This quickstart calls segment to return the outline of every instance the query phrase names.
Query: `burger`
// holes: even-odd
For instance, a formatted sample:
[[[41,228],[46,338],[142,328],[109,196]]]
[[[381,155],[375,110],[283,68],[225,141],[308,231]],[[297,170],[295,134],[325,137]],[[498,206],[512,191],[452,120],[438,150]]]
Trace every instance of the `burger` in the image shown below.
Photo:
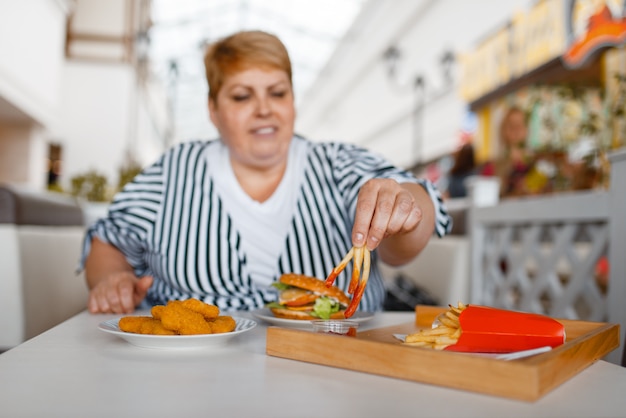
[[[278,301],[266,305],[276,317],[288,319],[304,320],[327,319],[343,319],[345,310],[350,303],[350,299],[342,290],[335,286],[327,287],[324,281],[316,278],[304,275],[290,273],[281,275],[278,281],[271,285],[279,290]]]

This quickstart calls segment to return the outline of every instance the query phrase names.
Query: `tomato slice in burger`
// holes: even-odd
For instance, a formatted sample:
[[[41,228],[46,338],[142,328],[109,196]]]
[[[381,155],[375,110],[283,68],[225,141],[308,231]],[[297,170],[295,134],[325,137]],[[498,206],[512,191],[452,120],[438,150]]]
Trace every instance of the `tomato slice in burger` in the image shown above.
[[[306,305],[312,303],[318,298],[321,296],[311,293],[307,293],[309,294],[304,294],[294,299],[284,302],[284,305],[292,307],[301,306]]]

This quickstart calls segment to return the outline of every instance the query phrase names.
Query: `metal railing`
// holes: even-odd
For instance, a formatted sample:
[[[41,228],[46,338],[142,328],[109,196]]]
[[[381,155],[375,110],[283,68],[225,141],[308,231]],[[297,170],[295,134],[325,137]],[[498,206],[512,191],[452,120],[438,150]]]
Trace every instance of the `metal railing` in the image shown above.
[[[545,314],[551,317],[617,323],[621,325],[621,342],[626,328],[626,181],[626,150],[620,150],[610,155],[611,169],[609,190],[572,192],[507,200],[491,206],[470,205],[468,221],[471,244],[471,290],[470,303],[481,304],[515,310]],[[596,267],[603,256],[608,259],[609,270],[607,283],[602,282],[596,273]],[[621,364],[622,348],[608,355],[607,360]]]

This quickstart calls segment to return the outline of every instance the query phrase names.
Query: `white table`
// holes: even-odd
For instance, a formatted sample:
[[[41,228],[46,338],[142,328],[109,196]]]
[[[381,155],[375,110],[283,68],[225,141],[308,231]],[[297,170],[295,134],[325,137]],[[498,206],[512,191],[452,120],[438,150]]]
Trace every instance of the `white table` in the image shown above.
[[[136,347],[113,335],[99,331],[97,324],[120,315],[93,315],[83,312],[52,329],[0,355],[0,417],[26,417],[268,417],[499,417],[626,417],[626,368],[600,360],[535,403],[523,402],[273,357],[265,355],[265,339],[267,324],[260,322],[256,328],[235,338],[226,348],[219,350],[153,350]],[[383,313],[364,325],[365,329],[411,322],[415,316],[411,313]],[[239,312],[238,316],[251,316]]]

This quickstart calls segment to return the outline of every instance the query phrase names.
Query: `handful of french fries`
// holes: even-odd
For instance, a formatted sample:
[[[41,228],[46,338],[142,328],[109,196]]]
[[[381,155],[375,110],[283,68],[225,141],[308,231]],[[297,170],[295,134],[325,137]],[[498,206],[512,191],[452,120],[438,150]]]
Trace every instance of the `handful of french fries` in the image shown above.
[[[437,350],[442,350],[451,345],[456,344],[462,332],[459,321],[459,315],[468,306],[458,301],[457,306],[449,305],[449,310],[437,317],[435,321],[436,326],[430,329],[422,329],[415,333],[407,335],[404,342],[406,345],[431,348]]]

